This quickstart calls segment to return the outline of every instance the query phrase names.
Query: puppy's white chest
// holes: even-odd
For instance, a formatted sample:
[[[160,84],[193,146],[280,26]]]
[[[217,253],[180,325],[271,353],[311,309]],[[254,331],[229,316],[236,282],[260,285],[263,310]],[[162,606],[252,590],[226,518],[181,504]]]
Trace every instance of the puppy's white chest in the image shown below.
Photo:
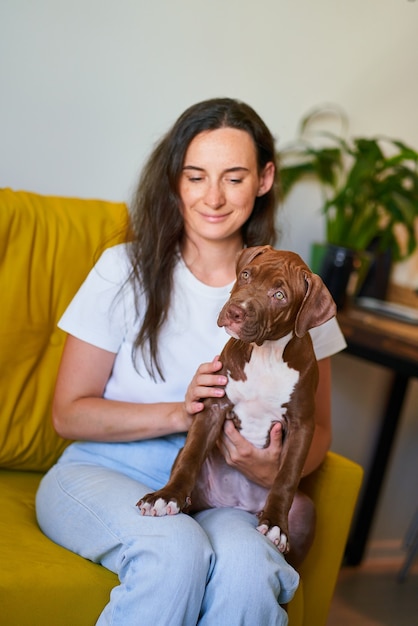
[[[285,405],[290,399],[299,377],[299,372],[291,368],[283,360],[283,352],[292,335],[291,334],[277,341],[267,341],[261,346],[254,345],[250,361],[245,366],[246,381],[235,381],[230,377],[226,390],[228,397],[234,404],[234,411],[241,423],[241,434],[252,443],[258,447],[263,447],[266,443],[269,431],[273,422],[283,421],[286,411]]]

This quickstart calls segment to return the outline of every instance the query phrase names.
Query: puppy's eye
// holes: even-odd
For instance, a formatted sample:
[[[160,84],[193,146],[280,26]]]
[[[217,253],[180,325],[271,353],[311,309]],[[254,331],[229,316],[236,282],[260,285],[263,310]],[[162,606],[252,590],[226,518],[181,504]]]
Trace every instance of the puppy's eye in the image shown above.
[[[241,273],[241,278],[245,280],[247,280],[250,276],[250,272],[247,270],[243,270]]]
[[[281,291],[276,291],[278,292],[275,292],[273,297],[278,300],[283,300],[285,298],[285,294]]]

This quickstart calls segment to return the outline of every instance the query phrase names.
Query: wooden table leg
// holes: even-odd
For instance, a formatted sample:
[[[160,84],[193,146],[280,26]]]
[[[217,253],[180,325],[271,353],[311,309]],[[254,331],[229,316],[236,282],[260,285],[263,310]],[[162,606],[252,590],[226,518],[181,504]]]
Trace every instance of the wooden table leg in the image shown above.
[[[382,418],[380,427],[371,461],[360,496],[351,532],[347,543],[344,562],[347,565],[359,565],[362,559],[374,516],[385,474],[395,438],[409,379],[406,375],[397,372],[394,376],[387,403]]]

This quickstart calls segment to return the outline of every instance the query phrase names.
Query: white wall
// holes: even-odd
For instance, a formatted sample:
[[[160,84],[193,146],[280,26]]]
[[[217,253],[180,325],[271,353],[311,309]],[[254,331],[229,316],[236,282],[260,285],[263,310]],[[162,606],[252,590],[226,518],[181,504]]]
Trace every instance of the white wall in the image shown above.
[[[418,146],[418,44],[418,0],[298,0],[260,0],[256,2],[236,0],[153,0],[1,0],[0,11],[0,185],[46,193],[129,200],[140,168],[155,141],[187,106],[204,98],[226,95],[244,99],[257,109],[277,137],[279,146],[293,138],[300,118],[312,106],[325,102],[336,102],[345,108],[350,117],[352,133],[386,133]],[[379,381],[376,390],[359,399],[366,375],[345,356],[336,358],[334,399],[336,428],[335,449],[343,447],[350,457],[367,457],[367,436],[358,440],[365,424],[374,424],[380,398]],[[310,241],[322,238],[323,226],[314,192],[307,187],[292,196],[282,214],[283,246],[295,249],[307,259]],[[399,506],[400,517],[393,520],[393,507],[388,506],[380,513],[377,533],[384,537],[401,536],[418,494],[416,479],[403,486],[404,499]],[[411,416],[418,400],[416,392],[403,422],[402,437],[409,443],[399,451],[412,454],[418,444],[416,425]],[[338,434],[349,426],[353,436],[351,442]],[[398,492],[399,482],[388,484],[388,492]],[[362,364],[368,377],[371,367]],[[377,382],[385,375],[378,372]]]

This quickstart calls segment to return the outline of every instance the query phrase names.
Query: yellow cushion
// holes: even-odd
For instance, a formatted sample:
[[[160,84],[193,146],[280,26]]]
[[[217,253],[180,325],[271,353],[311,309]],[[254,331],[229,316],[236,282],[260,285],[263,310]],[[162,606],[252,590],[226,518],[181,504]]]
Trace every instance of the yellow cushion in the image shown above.
[[[72,553],[50,541],[41,531],[36,523],[34,499],[41,475],[37,473],[9,471],[3,470],[0,474],[0,550],[3,567],[0,568],[0,622],[2,626],[86,626],[95,624],[102,610],[109,600],[110,591],[119,582],[115,574]]]
[[[317,520],[315,538],[312,546],[300,569],[301,578],[304,582],[303,591],[303,626],[325,626],[329,609],[342,560],[352,517],[363,477],[363,470],[358,464],[333,452],[328,452],[324,461],[318,469],[302,481],[301,489],[311,497],[316,504]],[[292,604],[297,601],[297,596],[289,605],[289,621],[293,624],[293,612],[297,607]]]
[[[289,626],[313,626],[313,622],[305,621],[304,618],[304,582],[302,578],[300,578],[299,585],[293,598],[287,607],[287,611],[289,620]]]
[[[55,327],[58,320],[89,270],[104,248],[119,242],[126,237],[126,206],[122,203],[41,196],[37,194],[0,189],[0,291],[2,295],[0,315],[0,467],[40,471],[45,470],[53,464],[66,445],[53,431],[50,418],[54,382],[66,334]]]

